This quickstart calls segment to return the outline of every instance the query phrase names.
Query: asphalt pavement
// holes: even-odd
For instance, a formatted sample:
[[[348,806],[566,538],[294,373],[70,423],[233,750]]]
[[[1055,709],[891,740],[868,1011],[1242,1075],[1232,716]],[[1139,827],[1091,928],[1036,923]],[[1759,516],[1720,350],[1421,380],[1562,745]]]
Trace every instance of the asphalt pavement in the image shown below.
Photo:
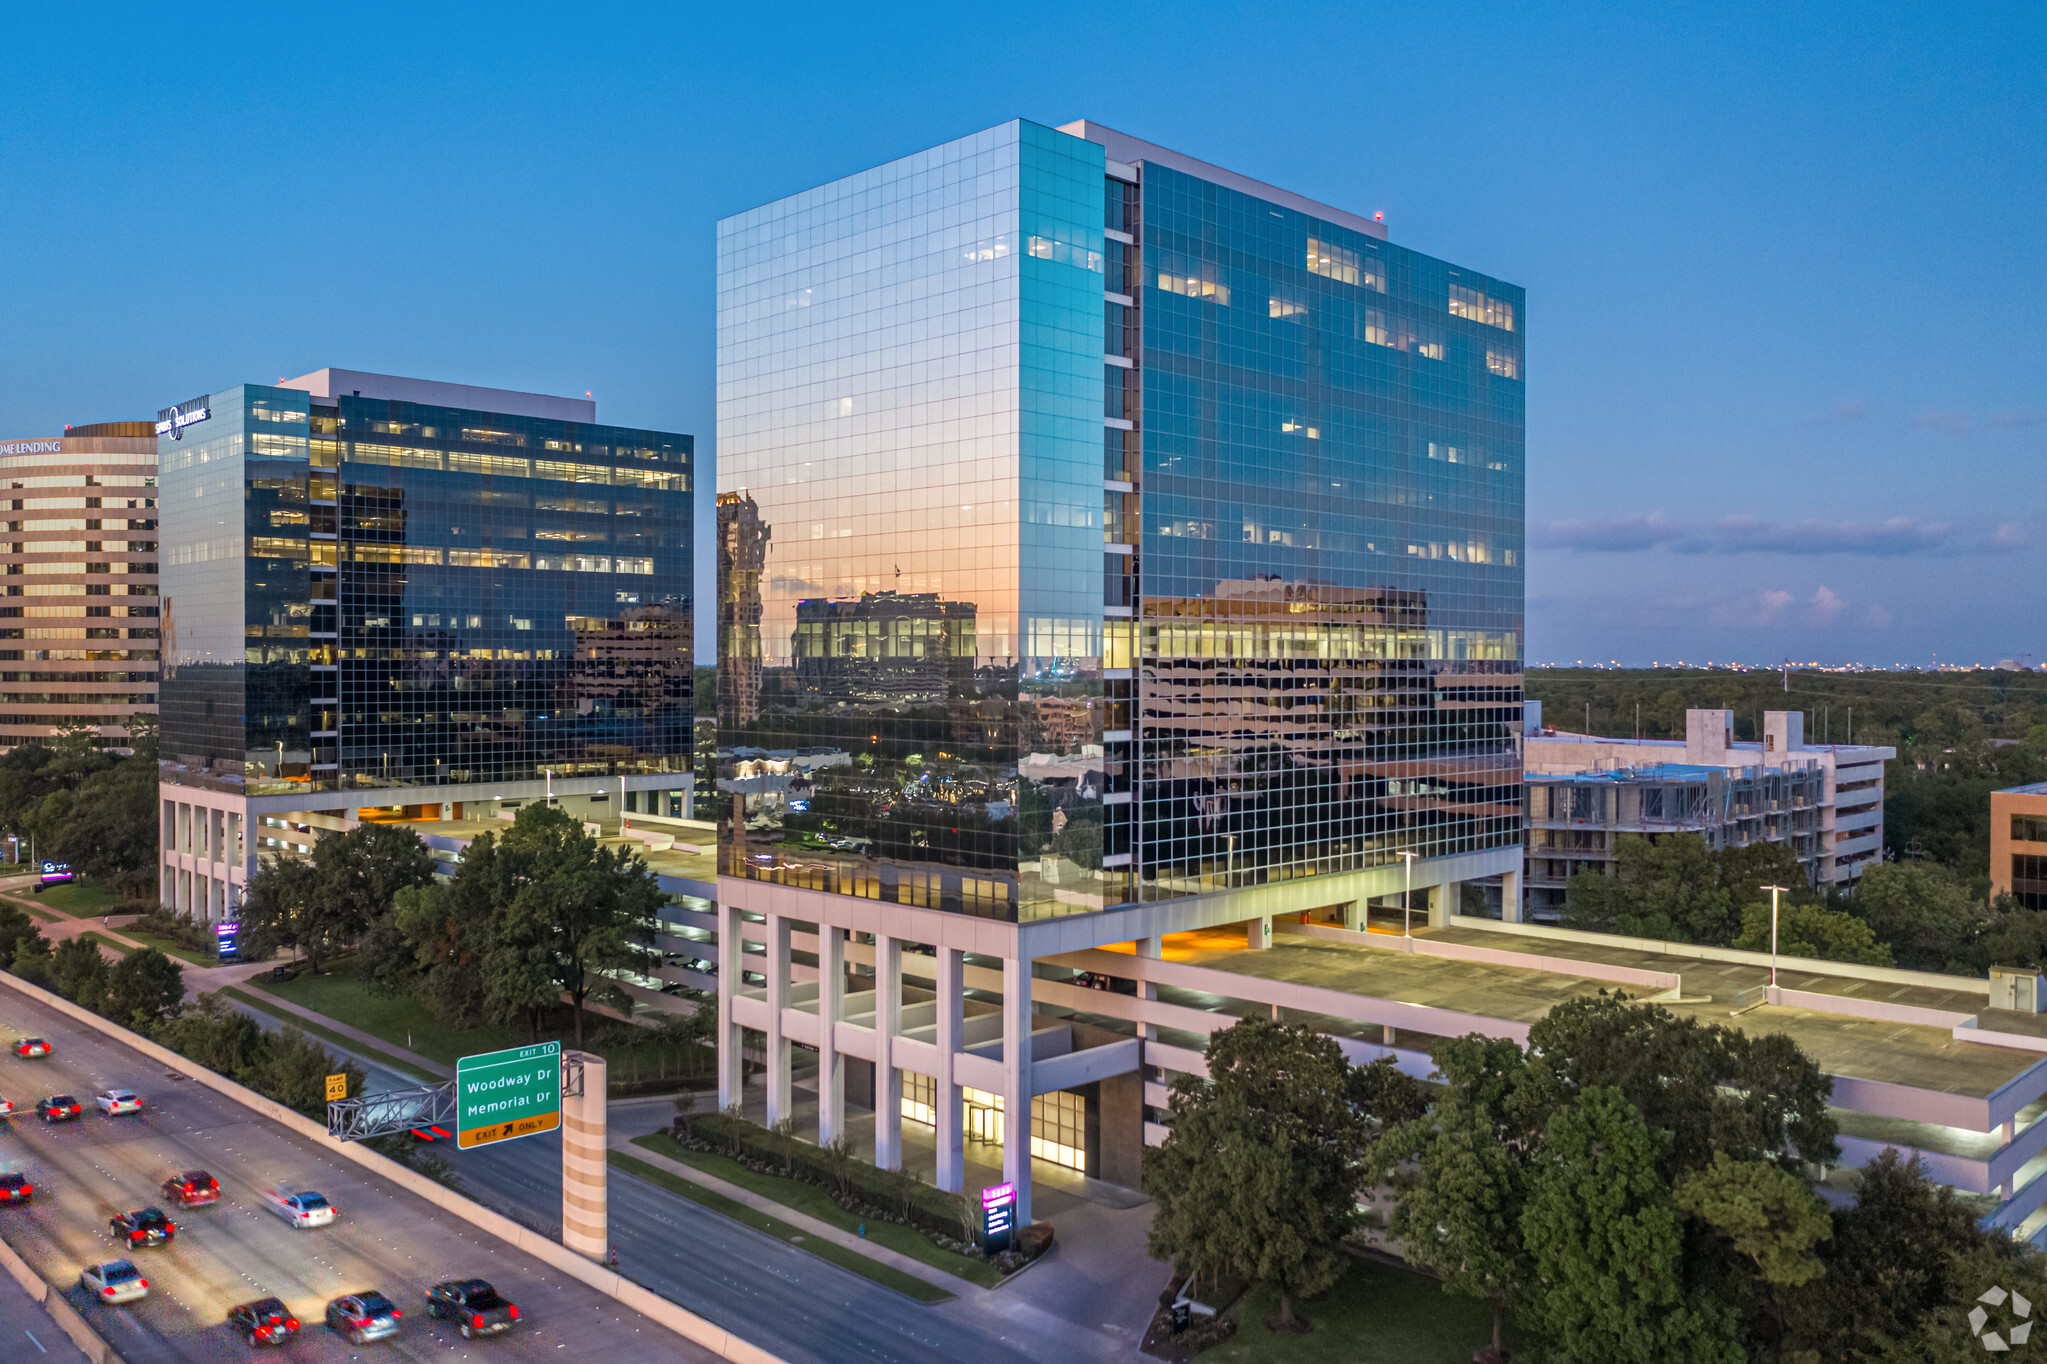
[[[955,1320],[944,1308],[915,1301],[791,1245],[614,1168],[609,1175],[609,1227],[623,1275],[794,1364],[831,1364],[846,1360],[900,1361],[904,1364],[1026,1364],[1044,1358],[1009,1320]],[[561,1199],[561,1143],[558,1131],[464,1151],[439,1144],[470,1197],[536,1231],[559,1236]],[[613,1101],[609,1121],[646,1132],[665,1126],[673,1111],[672,1099]],[[372,1090],[416,1087],[421,1080],[351,1051]],[[268,1026],[277,1026],[268,1014],[253,1013]]]
[[[320,1326],[326,1300],[375,1286],[393,1298],[407,1314],[401,1336],[370,1348],[418,1361],[475,1357],[450,1325],[426,1319],[423,1290],[444,1277],[486,1277],[522,1309],[520,1326],[480,1347],[511,1360],[601,1359],[607,1364],[710,1360],[715,1357],[593,1290],[225,1097],[154,1065],[140,1054],[12,992],[0,992],[0,1039],[28,1032],[52,1039],[54,1055],[34,1062],[0,1055],[0,1093],[16,1103],[17,1115],[0,1133],[0,1165],[28,1173],[38,1188],[30,1206],[0,1208],[0,1237],[66,1295],[131,1364],[219,1360],[244,1356],[247,1347],[227,1335],[223,1318],[233,1304],[272,1294],[284,1300],[306,1327],[288,1351],[295,1360],[347,1361],[365,1355]],[[158,1185],[171,1174],[194,1166],[208,1169],[222,1184],[222,1202],[189,1210],[167,1209],[182,1230],[172,1245],[129,1253],[151,1283],[148,1299],[122,1307],[86,1302],[76,1286],[84,1264],[120,1256],[106,1225],[113,1213],[159,1202]],[[320,1190],[340,1211],[329,1227],[298,1231],[267,1210],[260,1192],[267,1187]],[[116,1085],[134,1088],[147,1105],[139,1117],[106,1118],[90,1108],[94,1090]],[[79,1121],[45,1126],[32,1112],[35,1098],[68,1091],[89,1107]],[[12,1334],[0,1338],[0,1360],[43,1359]],[[36,1334],[56,1359],[59,1343]]]

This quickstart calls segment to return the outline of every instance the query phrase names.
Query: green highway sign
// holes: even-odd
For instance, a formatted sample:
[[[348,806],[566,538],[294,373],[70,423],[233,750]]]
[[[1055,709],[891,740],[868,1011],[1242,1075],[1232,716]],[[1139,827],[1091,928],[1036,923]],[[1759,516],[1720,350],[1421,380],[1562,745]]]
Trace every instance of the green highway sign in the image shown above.
[[[458,1148],[469,1148],[557,1129],[560,1124],[561,1090],[560,1042],[550,1042],[460,1058],[457,1065],[455,1119]]]

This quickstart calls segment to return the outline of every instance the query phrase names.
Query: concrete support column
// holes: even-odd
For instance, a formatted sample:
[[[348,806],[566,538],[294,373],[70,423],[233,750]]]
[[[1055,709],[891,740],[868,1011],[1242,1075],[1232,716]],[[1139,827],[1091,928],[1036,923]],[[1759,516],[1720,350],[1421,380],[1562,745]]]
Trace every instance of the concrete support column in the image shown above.
[[[827,1148],[844,1133],[844,1060],[836,1045],[836,1024],[844,1015],[845,930],[821,923],[817,931],[818,985],[817,997],[819,1074],[818,1079],[818,1147]]]
[[[1432,888],[1429,901],[1428,926],[1432,928],[1445,928],[1449,926],[1451,916],[1460,911],[1463,884],[1452,880]]]
[[[1264,916],[1247,922],[1247,947],[1252,950],[1268,950],[1272,944],[1272,920],[1270,916]]]
[[[564,1062],[573,1056],[582,1062],[582,1093],[562,1096],[562,1240],[565,1248],[602,1264],[608,1253],[607,1147],[607,1093],[605,1059],[589,1052],[564,1053]]]
[[[1523,921],[1522,889],[1522,871],[1514,870],[1502,874],[1502,918],[1504,922],[1519,923]]]
[[[792,1048],[783,1028],[783,1012],[787,1006],[790,980],[790,921],[785,917],[771,914],[766,917],[766,987],[767,1022],[766,1043],[767,1085],[765,1123],[770,1128],[792,1113]]]
[[[1343,927],[1350,931],[1362,931],[1365,926],[1364,900],[1353,900],[1343,905]]]
[[[719,985],[716,998],[717,1020],[713,1043],[717,1058],[718,1102],[721,1112],[741,1102],[743,1083],[740,1029],[734,1021],[733,1001],[742,987],[743,961],[741,934],[741,916],[737,908],[729,904],[720,904],[718,908],[718,938],[717,957]]]
[[[934,1096],[936,1135],[936,1166],[934,1183],[941,1191],[958,1192],[963,1186],[964,1146],[962,1095],[954,1068],[963,1032],[963,967],[961,951],[939,945],[936,954],[936,1041],[937,1057]]]
[[[1135,956],[1157,960],[1162,958],[1162,937],[1152,937],[1135,940]],[[1142,1000],[1157,1000],[1156,985],[1148,980],[1139,980],[1136,984],[1137,997]],[[1153,1036],[1152,1025],[1140,1019],[1136,1025],[1137,1036],[1143,1038]]]
[[[1031,1222],[1032,1126],[1032,980],[1030,959],[1005,958],[1003,965],[1003,1046],[1004,1086],[1003,1179],[1016,1188],[1015,1223],[1019,1229]]]
[[[874,1118],[875,1163],[878,1169],[892,1170],[901,1168],[902,1132],[902,1073],[894,1064],[893,1050],[895,1038],[901,1032],[901,941],[878,934],[875,939],[875,1004],[873,1017],[876,1051],[874,1087]]]

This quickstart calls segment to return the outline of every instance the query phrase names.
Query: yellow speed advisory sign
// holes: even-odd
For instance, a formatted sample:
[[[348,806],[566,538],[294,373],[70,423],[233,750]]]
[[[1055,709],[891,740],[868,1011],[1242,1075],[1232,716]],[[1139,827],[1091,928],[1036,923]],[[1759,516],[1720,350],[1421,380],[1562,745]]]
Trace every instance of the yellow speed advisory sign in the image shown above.
[[[347,1079],[345,1074],[330,1074],[325,1077],[325,1096],[327,1101],[331,1102],[347,1099]]]

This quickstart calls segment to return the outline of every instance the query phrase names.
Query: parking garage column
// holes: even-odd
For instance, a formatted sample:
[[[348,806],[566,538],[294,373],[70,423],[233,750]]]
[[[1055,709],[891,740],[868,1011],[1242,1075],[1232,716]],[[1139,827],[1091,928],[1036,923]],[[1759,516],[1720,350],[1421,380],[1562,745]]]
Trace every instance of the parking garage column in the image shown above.
[[[1445,928],[1449,926],[1451,916],[1461,911],[1462,882],[1449,881],[1432,888],[1430,893],[1428,917],[1428,926],[1432,928]]]
[[[1504,922],[1517,923],[1523,922],[1522,887],[1522,872],[1517,869],[1502,874],[1502,918]]]
[[[1003,1054],[1004,1076],[1003,1179],[1015,1189],[1015,1225],[1020,1228],[1031,1222],[1032,1082],[1032,1008],[1031,961],[1026,958],[1005,958],[1003,964]]]
[[[939,945],[936,953],[936,1071],[934,1089],[936,1140],[935,1186],[945,1192],[958,1192],[963,1186],[964,1161],[962,1095],[954,1066],[963,1030],[963,967],[961,950]]]
[[[1136,940],[1134,947],[1136,957],[1158,960],[1162,957],[1162,938],[1155,936]],[[1157,996],[1155,983],[1147,979],[1141,979],[1136,982],[1136,996],[1142,1000],[1155,1000]],[[1152,1036],[1152,1025],[1140,1018],[1136,1024],[1137,1037],[1143,1038]]]
[[[1252,950],[1268,950],[1272,944],[1272,920],[1270,915],[1247,921],[1247,947]]]
[[[894,1065],[894,1041],[901,1029],[901,941],[888,936],[875,936],[875,1004],[873,1018],[875,1041],[874,1099],[875,1163],[878,1169],[892,1170],[901,1168],[902,1096],[902,1072]]]
[[[766,917],[766,959],[765,963],[767,1019],[766,1046],[767,1083],[765,1125],[771,1128],[792,1113],[792,1049],[783,1027],[783,1011],[787,1007],[790,976],[790,921],[784,916],[769,913]]]
[[[734,1020],[733,1001],[743,981],[742,920],[739,910],[731,904],[721,903],[718,908],[718,987],[716,997],[717,1020],[714,1043],[717,1059],[718,1101],[721,1112],[742,1101],[743,1079],[740,1029]]]
[[[836,1025],[843,1015],[845,930],[820,922],[817,935],[818,981],[817,1006],[818,1028],[818,1147],[828,1147],[844,1133],[844,1058],[837,1048]]]

